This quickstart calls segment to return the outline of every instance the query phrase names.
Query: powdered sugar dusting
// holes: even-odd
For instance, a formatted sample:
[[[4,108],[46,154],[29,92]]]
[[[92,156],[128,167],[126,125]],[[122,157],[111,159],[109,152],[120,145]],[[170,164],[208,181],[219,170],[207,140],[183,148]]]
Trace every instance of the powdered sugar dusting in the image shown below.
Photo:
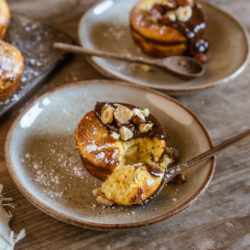
[[[11,79],[9,80],[16,78],[19,72],[22,65],[18,64],[16,60],[18,51],[15,50],[15,48],[11,48],[7,43],[0,41],[0,76],[4,76],[4,77],[6,80]]]
[[[57,199],[61,198],[65,195],[67,196],[68,191],[74,189],[76,184],[81,185],[86,184],[87,180],[85,179],[86,171],[83,166],[79,159],[79,155],[74,151],[74,147],[71,143],[67,143],[63,141],[56,141],[47,144],[43,149],[46,149],[46,152],[41,152],[40,148],[36,149],[37,145],[45,143],[46,142],[34,142],[35,148],[35,152],[30,151],[25,153],[23,159],[20,161],[27,164],[31,170],[33,174],[33,178],[34,182],[43,187],[43,189],[48,196],[53,199]]]
[[[114,145],[110,143],[106,143],[102,145],[96,145],[94,140],[90,142],[92,143],[88,145],[87,145],[85,149],[88,153],[90,153],[96,151],[102,151],[104,149],[112,148]]]
[[[97,158],[95,159],[100,161],[104,159],[105,155],[105,153],[103,152],[101,152],[97,154],[95,158]]]

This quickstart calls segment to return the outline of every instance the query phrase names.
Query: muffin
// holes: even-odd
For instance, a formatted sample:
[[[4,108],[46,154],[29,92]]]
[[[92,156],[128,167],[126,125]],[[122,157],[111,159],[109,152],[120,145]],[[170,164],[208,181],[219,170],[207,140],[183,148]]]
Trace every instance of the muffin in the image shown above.
[[[156,191],[160,184],[164,175],[164,169],[174,162],[174,150],[166,147],[166,136],[164,130],[159,122],[150,112],[148,108],[142,109],[132,105],[121,103],[98,102],[93,110],[87,113],[81,120],[76,129],[75,138],[77,147],[79,151],[85,167],[92,175],[103,181],[102,187],[93,193],[98,201],[105,205],[109,204],[130,205],[138,204],[146,200]]]
[[[16,89],[19,85],[19,81],[23,70],[24,65],[23,58],[21,54],[18,49],[17,49],[13,46],[3,41],[0,41],[0,100],[3,100],[11,96]]]
[[[142,0],[133,7],[130,13],[130,23],[132,36],[136,44],[141,48],[143,52],[153,57],[160,58],[177,55],[188,55],[193,57],[197,57],[205,54],[207,52],[209,44],[203,37],[204,31],[206,27],[205,17],[200,4],[196,4],[193,0]]]
[[[0,0],[0,40],[2,40],[3,39],[7,29],[8,25],[9,25],[10,15],[8,6],[5,0]]]

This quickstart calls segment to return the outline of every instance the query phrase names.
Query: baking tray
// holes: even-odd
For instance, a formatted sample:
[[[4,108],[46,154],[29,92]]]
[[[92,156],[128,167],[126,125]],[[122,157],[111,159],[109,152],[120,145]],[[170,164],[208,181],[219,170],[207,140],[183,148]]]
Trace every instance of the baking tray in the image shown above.
[[[53,28],[45,24],[30,19],[24,16],[15,13],[11,13],[11,20],[4,40],[12,44],[20,50],[24,58],[24,69],[20,81],[20,85],[12,96],[0,102],[0,122],[6,114],[35,91],[44,81],[69,55],[58,50],[54,50],[52,46],[54,42],[58,42],[73,43],[73,39],[64,33]]]

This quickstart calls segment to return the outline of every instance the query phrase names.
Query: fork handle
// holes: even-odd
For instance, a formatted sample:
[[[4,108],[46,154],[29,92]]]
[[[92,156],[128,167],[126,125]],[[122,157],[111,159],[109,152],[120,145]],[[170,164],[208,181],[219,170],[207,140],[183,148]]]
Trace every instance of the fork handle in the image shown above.
[[[166,170],[166,174],[165,175],[166,181],[168,181],[172,179],[181,172],[192,167],[197,164],[223,151],[231,146],[235,145],[236,143],[250,135],[250,129],[249,129],[237,135],[233,137],[232,137],[218,145],[207,151],[189,160],[184,163],[179,164],[171,168]]]

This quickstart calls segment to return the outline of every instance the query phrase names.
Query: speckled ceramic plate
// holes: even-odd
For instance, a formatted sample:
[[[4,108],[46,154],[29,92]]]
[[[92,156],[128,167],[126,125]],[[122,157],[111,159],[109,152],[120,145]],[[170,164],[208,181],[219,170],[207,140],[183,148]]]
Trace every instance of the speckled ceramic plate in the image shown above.
[[[121,79],[156,89],[163,90],[172,95],[179,94],[185,94],[191,92],[198,91],[213,87],[220,84],[228,82],[236,77],[246,66],[249,60],[249,39],[246,31],[236,19],[229,14],[215,6],[205,1],[199,1],[202,5],[205,13],[208,19],[205,37],[210,41],[209,60],[206,66],[206,72],[203,77],[193,80],[183,80],[172,75],[160,69],[156,69],[146,72],[134,64],[96,57],[89,58],[90,63],[99,71],[106,76],[118,79]],[[89,9],[82,18],[79,24],[78,34],[81,45],[85,48],[116,52],[117,53],[129,53],[141,56],[145,56],[134,43],[130,34],[129,21],[129,13],[132,7],[138,0],[104,0]]]
[[[193,203],[204,191],[213,175],[215,163],[214,159],[205,162],[186,172],[187,178],[187,183],[180,185],[169,184],[155,200],[143,206],[105,208],[97,205],[91,191],[100,185],[100,181],[91,176],[84,168],[78,152],[75,148],[74,133],[76,126],[84,114],[93,109],[96,101],[113,101],[130,103],[142,107],[148,107],[164,126],[169,137],[168,145],[173,146],[180,152],[180,161],[184,161],[212,147],[211,141],[205,128],[192,112],[173,99],[150,89],[132,84],[115,81],[95,80],[93,81],[78,82],[61,87],[51,91],[34,101],[16,120],[12,126],[7,137],[5,149],[6,162],[11,176],[19,189],[29,201],[46,213],[60,220],[79,226],[97,229],[131,228],[148,225],[170,217],[178,213]]]

